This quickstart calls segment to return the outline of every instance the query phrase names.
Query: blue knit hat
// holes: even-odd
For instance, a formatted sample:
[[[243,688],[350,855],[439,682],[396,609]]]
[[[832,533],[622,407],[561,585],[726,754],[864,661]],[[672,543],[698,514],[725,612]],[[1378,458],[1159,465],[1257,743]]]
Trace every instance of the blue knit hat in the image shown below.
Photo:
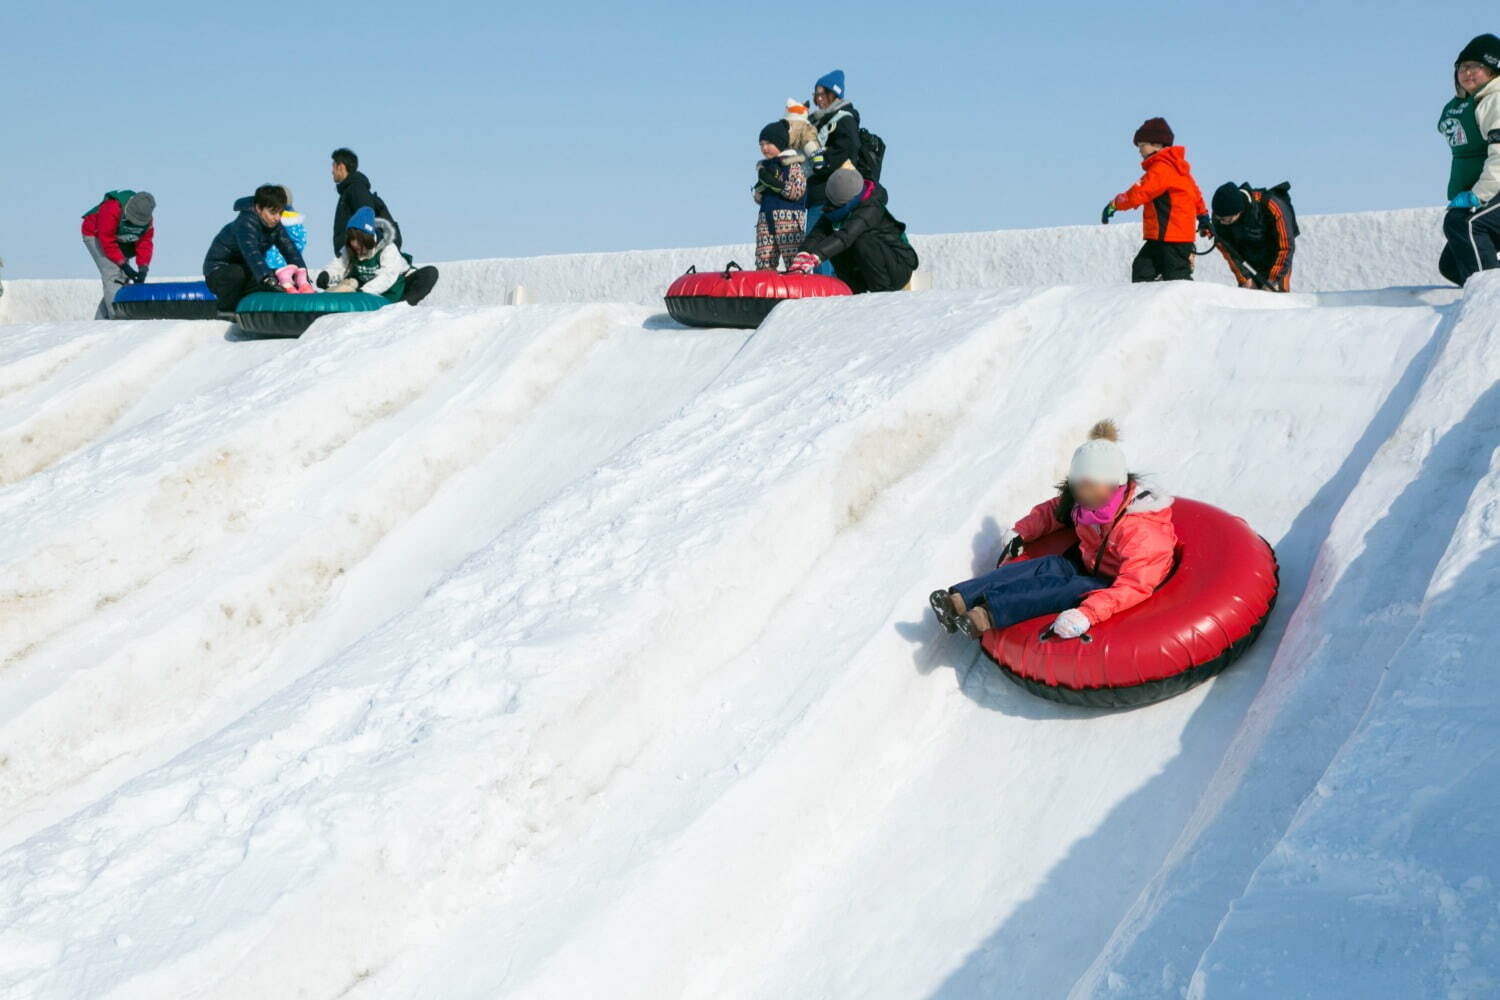
[[[835,69],[817,80],[814,87],[821,87],[841,100],[845,93],[845,73],[840,69]]]
[[[347,229],[362,231],[373,237],[377,236],[376,221],[376,215],[372,208],[366,206],[358,209],[350,218]]]

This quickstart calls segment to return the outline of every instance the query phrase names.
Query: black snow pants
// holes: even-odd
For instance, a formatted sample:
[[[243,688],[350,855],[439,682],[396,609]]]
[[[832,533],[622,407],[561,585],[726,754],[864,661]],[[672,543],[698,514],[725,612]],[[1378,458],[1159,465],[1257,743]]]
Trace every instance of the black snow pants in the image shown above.
[[[836,276],[848,284],[854,293],[899,291],[905,288],[918,264],[918,258],[914,249],[904,241],[889,241],[879,232],[868,232],[831,260]]]
[[[1137,283],[1161,280],[1192,280],[1192,256],[1194,252],[1194,243],[1171,243],[1158,240],[1146,240],[1134,259],[1131,272],[1131,281]]]
[[[1447,250],[1443,257],[1451,259],[1452,274],[1445,270],[1443,275],[1461,286],[1476,272],[1500,267],[1497,250],[1500,245],[1500,196],[1477,210],[1449,209],[1444,217],[1444,233],[1447,239]]]
[[[257,289],[258,285],[247,268],[238,263],[225,263],[213,268],[205,277],[205,282],[216,298],[218,310],[222,312],[232,312],[242,297]]]

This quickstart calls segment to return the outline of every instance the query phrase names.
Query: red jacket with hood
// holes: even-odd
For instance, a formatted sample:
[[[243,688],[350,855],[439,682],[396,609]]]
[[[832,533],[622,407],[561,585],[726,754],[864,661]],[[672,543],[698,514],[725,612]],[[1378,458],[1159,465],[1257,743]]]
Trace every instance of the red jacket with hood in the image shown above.
[[[1085,572],[1114,579],[1110,587],[1089,593],[1079,606],[1093,626],[1146,600],[1165,579],[1174,565],[1177,540],[1172,520],[1172,497],[1132,485],[1114,523],[1103,526],[1066,524],[1057,516],[1063,499],[1059,496],[1040,504],[1013,526],[1024,544],[1065,528],[1076,531]]]
[[[106,197],[94,211],[84,216],[82,222],[82,236],[97,238],[104,256],[117,265],[124,265],[129,256],[118,240],[118,231],[124,207],[114,198]],[[133,248],[133,255],[139,267],[150,267],[154,248],[154,223],[147,228]]]
[[[1121,212],[1140,207],[1144,208],[1143,230],[1145,239],[1176,243],[1194,243],[1197,232],[1197,218],[1208,213],[1204,199],[1192,175],[1182,146],[1171,146],[1146,157],[1143,162],[1145,173],[1141,180],[1114,199],[1114,207]]]

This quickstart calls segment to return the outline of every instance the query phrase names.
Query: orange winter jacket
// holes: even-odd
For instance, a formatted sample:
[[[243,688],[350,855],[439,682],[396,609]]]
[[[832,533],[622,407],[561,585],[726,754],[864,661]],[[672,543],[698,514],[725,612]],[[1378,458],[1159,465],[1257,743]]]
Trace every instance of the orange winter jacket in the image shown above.
[[[1065,524],[1058,518],[1061,496],[1041,503],[1012,527],[1025,544],[1067,527],[1077,533],[1084,572],[1112,578],[1112,586],[1088,594],[1079,606],[1093,625],[1146,600],[1172,571],[1177,543],[1171,512],[1172,497],[1146,490],[1134,485],[1113,525],[1104,526]]]
[[[1201,192],[1193,178],[1182,146],[1173,146],[1159,151],[1144,159],[1145,174],[1140,181],[1114,199],[1114,207],[1121,212],[1144,206],[1143,230],[1145,239],[1177,243],[1195,242],[1197,228],[1197,218],[1208,211]]]

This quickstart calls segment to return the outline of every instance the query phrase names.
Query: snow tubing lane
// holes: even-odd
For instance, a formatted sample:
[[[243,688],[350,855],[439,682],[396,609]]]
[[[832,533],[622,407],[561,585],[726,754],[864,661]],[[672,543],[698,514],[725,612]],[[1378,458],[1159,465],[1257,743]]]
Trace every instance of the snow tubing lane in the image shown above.
[[[787,300],[852,295],[851,288],[841,280],[830,276],[790,274],[773,271],[745,271],[732,262],[724,271],[700,272],[693,268],[673,282],[667,291],[665,301],[670,317],[687,326],[719,328],[757,328],[778,302]]]
[[[162,282],[124,285],[118,290],[112,302],[110,316],[116,319],[211,320],[216,317],[216,301],[205,282]]]
[[[234,322],[244,331],[264,336],[297,338],[319,317],[334,314],[371,312],[391,304],[383,297],[360,292],[344,293],[297,294],[274,292],[254,292],[242,298],[233,315]]]
[[[1279,572],[1273,549],[1240,518],[1202,502],[1177,497],[1172,508],[1180,553],[1171,575],[1148,600],[1091,629],[1091,641],[1040,638],[1054,616],[1044,616],[984,634],[981,646],[1006,676],[1039,697],[1080,707],[1128,708],[1146,705],[1177,695],[1223,671],[1256,640],[1274,606],[1279,584]],[[1061,554],[1077,543],[1073,531],[1059,531],[1029,545],[1022,559]]]

